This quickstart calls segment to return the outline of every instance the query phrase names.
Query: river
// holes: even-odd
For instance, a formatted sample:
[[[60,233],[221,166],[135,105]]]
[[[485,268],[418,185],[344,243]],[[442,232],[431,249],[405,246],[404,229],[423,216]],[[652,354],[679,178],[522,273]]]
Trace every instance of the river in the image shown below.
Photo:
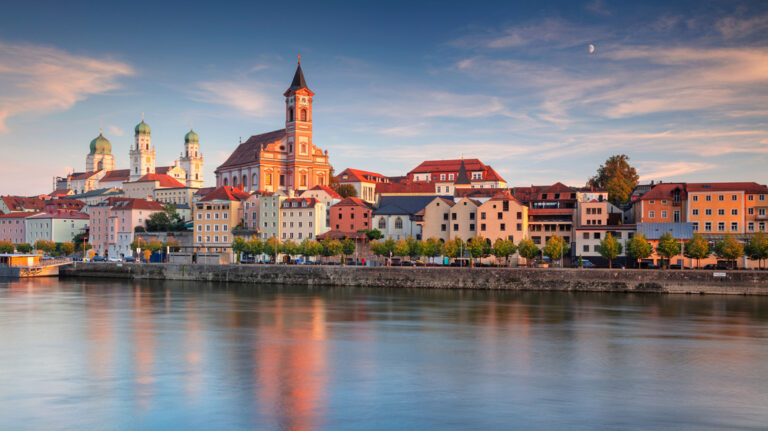
[[[423,430],[524,430],[661,429],[677,430],[764,429],[768,426],[768,297],[654,295],[287,287],[189,282],[143,282],[53,279],[0,281],[0,428],[16,430],[112,429]]]

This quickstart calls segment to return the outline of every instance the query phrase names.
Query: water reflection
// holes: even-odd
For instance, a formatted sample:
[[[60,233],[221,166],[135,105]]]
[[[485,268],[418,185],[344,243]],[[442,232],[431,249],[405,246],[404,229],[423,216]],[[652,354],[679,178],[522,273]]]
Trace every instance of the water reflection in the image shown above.
[[[45,279],[0,283],[0,393],[0,415],[9,428],[18,429],[121,428],[162,429],[251,428],[297,430],[340,429],[507,429],[517,427],[530,429],[661,428],[675,429],[762,428],[768,419],[768,298],[415,290],[318,289],[166,282],[62,281]]]

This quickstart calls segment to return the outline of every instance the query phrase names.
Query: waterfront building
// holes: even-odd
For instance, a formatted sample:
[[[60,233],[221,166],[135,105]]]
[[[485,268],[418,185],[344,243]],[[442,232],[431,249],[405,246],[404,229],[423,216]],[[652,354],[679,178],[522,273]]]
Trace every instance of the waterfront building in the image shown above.
[[[449,214],[449,224],[450,238],[454,239],[458,238],[466,242],[473,237],[478,236],[478,221],[477,210],[481,203],[470,198],[462,198],[455,203],[450,209]]]
[[[432,201],[427,204],[420,212],[421,219],[420,223],[422,232],[422,237],[425,239],[434,238],[444,242],[450,239],[450,227],[451,209],[456,203],[451,199],[443,197],[434,197]]]
[[[539,247],[543,246],[552,235],[556,234],[564,239],[566,243],[571,243],[573,226],[578,198],[578,191],[559,182],[549,186],[517,187],[510,189],[512,195],[521,202],[529,207],[528,216],[528,229],[531,240]]]
[[[354,187],[357,193],[357,197],[369,203],[375,202],[376,198],[376,185],[382,183],[386,184],[390,182],[388,178],[378,173],[355,169],[347,168],[336,177],[340,185],[350,185]]]
[[[89,207],[89,211],[91,221],[89,231],[89,241],[97,255],[121,257],[132,255],[133,251],[130,246],[134,239],[134,232],[137,227],[145,227],[147,219],[154,213],[163,211],[162,203],[140,199],[136,199],[120,197],[111,197],[107,199]]]
[[[323,203],[326,211],[325,224],[324,226],[329,229],[331,228],[331,223],[330,208],[339,202],[343,199],[337,192],[327,186],[316,185],[316,186],[308,190],[301,192],[300,196],[303,198],[313,198]]]
[[[270,195],[272,193],[257,191],[250,194],[250,195],[243,203],[243,212],[244,228],[256,232],[260,232],[261,226],[260,222],[261,218],[260,207],[260,201],[262,197]]]
[[[0,212],[5,214],[13,212],[38,212],[42,211],[45,205],[44,201],[36,197],[6,196],[2,196],[0,199]]]
[[[291,240],[299,242],[305,239],[316,239],[318,235],[322,234],[330,230],[326,225],[326,209],[323,203],[314,198],[296,197],[298,198],[286,198],[280,202],[282,230],[280,240]]]
[[[265,240],[269,238],[282,238],[281,210],[282,201],[289,197],[293,197],[293,191],[286,193],[282,191],[278,191],[273,193],[263,194],[259,201],[261,236]]]
[[[149,173],[133,181],[128,182],[123,185],[124,196],[129,198],[153,200],[155,196],[155,191],[158,189],[172,188],[177,189],[185,188],[185,185],[168,175],[161,174]]]
[[[479,205],[477,211],[478,215],[479,235],[493,243],[498,239],[511,240],[516,244],[521,240],[528,236],[528,207],[523,204],[511,195],[504,193],[500,193]]]
[[[0,240],[4,241],[8,241],[14,244],[25,243],[27,238],[26,235],[26,219],[31,216],[39,214],[38,212],[11,212],[6,214],[0,214]]]
[[[372,229],[371,222],[371,216],[374,208],[366,201],[362,199],[353,197],[348,197],[333,205],[330,209],[330,227],[334,230],[344,232],[356,232],[359,230],[368,230]]]
[[[249,191],[306,190],[318,185],[328,185],[330,169],[327,153],[314,145],[312,127],[313,92],[307,86],[300,62],[290,86],[284,93],[285,101],[285,128],[251,137],[240,144],[225,162],[216,169],[216,186],[230,186]]]
[[[395,240],[411,236],[417,239],[422,239],[422,210],[434,199],[434,195],[390,196],[385,196],[379,197],[378,207],[372,211],[373,221],[372,226],[382,232],[385,238]]]
[[[601,243],[609,232],[622,246],[622,251],[617,258],[613,260],[613,265],[632,267],[634,263],[627,261],[626,254],[626,243],[637,233],[637,228],[635,224],[621,225],[589,224],[591,225],[582,225],[574,228],[574,243],[570,246],[573,248],[571,255],[577,258],[573,263],[578,263],[579,256],[590,261],[593,264],[601,266],[608,266],[608,261],[600,255],[599,248]]]
[[[243,203],[250,195],[239,189],[228,186],[221,186],[202,198],[196,205],[194,209],[194,246],[196,251],[207,253],[217,253],[228,262],[232,262],[234,258],[232,251],[233,231],[243,220]]]
[[[676,240],[680,242],[680,246],[681,254],[672,258],[671,264],[683,265],[688,267],[692,266],[690,258],[686,264],[682,253],[684,253],[685,245],[693,236],[694,232],[692,223],[682,222],[676,223],[672,222],[658,223],[646,223],[642,222],[636,224],[636,230],[638,234],[642,234],[651,245],[653,249],[653,254],[648,258],[643,260],[642,263],[661,265],[661,257],[655,252],[661,236],[668,233]]]
[[[622,224],[623,218],[623,211],[608,201],[604,200],[593,199],[589,201],[583,200],[577,200],[577,207],[575,213],[576,218],[574,219],[575,226],[579,227],[597,225],[618,225]]]
[[[89,215],[77,212],[73,213],[62,213],[54,214],[42,212],[25,218],[25,243],[33,244],[38,240],[46,240],[56,242],[72,242],[75,236],[84,233],[89,225]]]

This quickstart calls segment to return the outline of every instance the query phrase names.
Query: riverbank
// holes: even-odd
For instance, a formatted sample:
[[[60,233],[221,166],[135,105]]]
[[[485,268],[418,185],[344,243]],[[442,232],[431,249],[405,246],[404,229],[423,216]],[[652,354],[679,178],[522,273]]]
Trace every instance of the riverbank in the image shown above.
[[[501,268],[409,267],[350,267],[328,266],[250,265],[201,265],[120,263],[90,263],[79,262],[60,270],[60,277],[92,277],[105,278],[207,281],[288,285],[448,289],[515,290],[616,292],[704,294],[768,295],[768,272],[747,271],[661,270]]]

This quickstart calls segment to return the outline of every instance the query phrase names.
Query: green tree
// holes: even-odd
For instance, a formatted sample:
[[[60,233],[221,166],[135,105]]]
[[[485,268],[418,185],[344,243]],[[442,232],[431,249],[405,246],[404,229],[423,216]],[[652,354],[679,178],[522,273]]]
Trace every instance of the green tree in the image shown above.
[[[169,238],[164,242],[163,243],[163,248],[170,251],[171,252],[177,252],[181,250],[180,245],[174,238]]]
[[[20,244],[16,244],[16,250],[20,253],[27,254],[31,252],[32,251],[32,247],[30,244],[26,243],[18,243]]]
[[[394,248],[393,253],[395,256],[404,257],[409,255],[410,249],[409,245],[405,239],[401,238],[402,239],[397,240]]]
[[[257,237],[253,237],[247,241],[247,247],[248,245],[247,253],[254,257],[262,254],[264,250],[264,245],[261,239]]]
[[[526,259],[526,266],[530,266],[534,258],[539,255],[540,251],[538,247],[535,245],[531,239],[522,239],[518,244],[518,252],[520,256]]]
[[[491,252],[497,259],[497,263],[502,258],[507,262],[508,257],[514,254],[517,248],[513,241],[508,239],[504,239],[498,238],[494,243]]]
[[[263,253],[266,254],[272,258],[276,258],[279,253],[281,248],[279,239],[275,237],[269,237],[263,245]],[[277,263],[276,259],[274,263]]]
[[[383,234],[377,229],[373,229],[369,230],[365,229],[361,229],[356,232],[365,233],[369,241],[375,240],[383,238]]]
[[[46,253],[51,254],[56,251],[56,246],[54,242],[46,240],[37,240],[35,243],[35,249],[39,251],[42,251]]]
[[[700,267],[700,259],[703,259],[709,256],[711,252],[708,240],[698,233],[694,233],[693,237],[685,245],[684,256],[696,260],[697,264],[697,268]]]
[[[15,248],[14,247],[13,243],[9,241],[0,241],[0,253],[7,254],[13,253]]]
[[[247,252],[249,248],[247,243],[244,238],[240,237],[235,237],[232,243],[232,249],[235,254],[236,252],[237,262],[240,262],[242,258],[242,254]]]
[[[410,258],[412,260],[422,255],[422,251],[421,242],[409,235],[406,241],[408,248],[408,254],[407,254]]]
[[[608,191],[608,199],[616,205],[628,202],[631,193],[638,183],[639,177],[635,169],[629,163],[629,157],[623,154],[612,156],[606,160],[605,164],[600,166],[596,175],[588,180],[587,186],[601,188]]]
[[[545,256],[549,257],[552,263],[559,260],[565,253],[567,245],[562,237],[555,234],[548,239],[542,251]]]
[[[435,238],[431,237],[421,242],[421,251],[422,255],[428,258],[433,258],[439,256],[442,252],[442,243]]]
[[[343,248],[341,241],[334,239],[327,239],[321,242],[323,249],[323,255],[328,257],[335,256],[340,256],[343,258],[342,254]]]
[[[627,248],[626,252],[627,256],[634,260],[639,264],[639,260],[649,258],[653,253],[653,247],[642,233],[638,233],[631,238],[631,239],[627,241],[626,248]]]
[[[715,242],[714,249],[714,253],[718,258],[728,260],[730,268],[735,268],[735,261],[744,254],[744,246],[731,235],[728,235]]]
[[[751,236],[744,247],[744,252],[750,259],[758,261],[758,269],[762,269],[762,261],[768,258],[768,238],[764,233],[760,232]],[[20,247],[17,244],[17,249]]]
[[[280,248],[282,253],[291,257],[300,253],[300,245],[295,242],[291,240],[287,240],[282,243]]]
[[[448,258],[459,258],[464,256],[464,252],[468,249],[466,245],[461,238],[454,238],[456,239],[446,241],[444,248],[445,254]]]
[[[159,211],[152,214],[146,219],[145,223],[147,232],[167,232],[170,221],[168,214],[164,211]]]
[[[600,243],[598,250],[601,256],[609,260],[609,268],[612,268],[612,260],[616,258],[622,251],[622,244],[614,238],[610,231]]]
[[[151,251],[149,252],[154,253],[161,250],[163,246],[163,245],[160,241],[156,240],[153,239],[143,244],[143,249],[146,250]]]
[[[680,244],[669,232],[665,232],[659,239],[659,242],[656,248],[656,252],[662,259],[662,268],[663,266],[663,261],[666,257],[668,267],[671,259],[671,258],[680,254]]]
[[[336,191],[342,198],[353,197],[357,197],[357,192],[353,185],[349,184],[340,184],[336,190]]]
[[[346,258],[346,256],[352,255],[355,253],[356,247],[355,241],[351,239],[347,238],[342,243],[342,261],[344,262]]]
[[[491,251],[491,247],[488,243],[484,237],[476,236],[469,239],[467,245],[470,255],[472,259],[476,259],[484,257],[489,255]]]

